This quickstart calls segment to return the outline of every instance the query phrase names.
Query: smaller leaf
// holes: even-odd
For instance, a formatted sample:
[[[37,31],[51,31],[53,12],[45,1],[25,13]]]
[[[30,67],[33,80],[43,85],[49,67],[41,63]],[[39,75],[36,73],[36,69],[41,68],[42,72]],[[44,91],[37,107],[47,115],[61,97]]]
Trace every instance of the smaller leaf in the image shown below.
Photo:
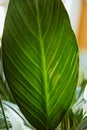
[[[2,129],[6,128],[6,130],[10,130],[8,129],[12,126],[8,123],[10,122],[8,121],[6,116],[5,113],[2,101],[0,98],[1,111],[0,116],[0,129]]]
[[[6,127],[3,115],[2,116],[1,108],[0,110],[0,130],[5,129],[6,129]],[[11,122],[10,122],[8,117],[6,117],[9,129],[10,128],[12,128]]]
[[[10,102],[4,101],[3,102],[4,107],[8,110],[9,108],[9,112],[11,109],[14,113],[15,111],[15,115],[16,113],[19,117],[20,118],[23,120],[23,124],[27,127],[31,129],[31,130],[35,130],[36,129],[32,127],[23,115],[16,104]]]
[[[60,130],[75,130],[75,129],[77,125],[77,121],[74,115],[72,110],[70,109],[67,113],[63,119],[61,123],[61,127]]]
[[[2,98],[2,99],[6,100],[10,100],[11,98],[10,90],[9,89],[6,83],[6,81],[5,83],[0,75],[0,94]]]
[[[79,92],[77,91],[76,90],[76,95],[80,95],[78,96],[77,96],[73,105],[72,108],[74,116],[77,121],[77,126],[80,124],[83,118],[83,107],[85,103],[85,100],[83,98],[83,94],[80,90]],[[81,93],[80,94],[80,92],[81,92]]]
[[[86,120],[85,118],[77,128],[76,130],[87,130],[87,117]]]

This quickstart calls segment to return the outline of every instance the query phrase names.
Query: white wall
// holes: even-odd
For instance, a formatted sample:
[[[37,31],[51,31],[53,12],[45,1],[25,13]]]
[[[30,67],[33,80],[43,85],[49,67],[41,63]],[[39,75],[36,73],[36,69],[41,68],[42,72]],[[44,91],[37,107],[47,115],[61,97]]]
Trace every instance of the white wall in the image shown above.
[[[0,0],[0,6],[6,6],[6,5],[8,2],[8,0]]]
[[[0,47],[1,45],[1,40],[3,32],[4,23],[6,11],[9,0],[0,0]]]
[[[78,29],[78,28],[80,17],[81,10],[82,0],[63,0],[65,6],[69,14],[71,22],[72,27],[75,33],[77,33]]]
[[[2,36],[3,28],[4,24],[5,12],[4,7],[2,6],[0,6],[0,39]]]

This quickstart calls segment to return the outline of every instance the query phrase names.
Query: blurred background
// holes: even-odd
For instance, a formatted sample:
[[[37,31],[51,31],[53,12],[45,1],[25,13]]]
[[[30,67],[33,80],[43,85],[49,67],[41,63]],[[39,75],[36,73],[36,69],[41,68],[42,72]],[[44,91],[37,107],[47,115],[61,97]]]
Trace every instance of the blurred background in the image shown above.
[[[62,0],[66,8],[69,15],[72,27],[76,35],[78,41],[80,56],[80,65],[79,82],[84,79],[87,79],[87,0]],[[9,0],[0,0],[0,47],[1,45],[1,40],[3,32],[4,22],[7,8]]]

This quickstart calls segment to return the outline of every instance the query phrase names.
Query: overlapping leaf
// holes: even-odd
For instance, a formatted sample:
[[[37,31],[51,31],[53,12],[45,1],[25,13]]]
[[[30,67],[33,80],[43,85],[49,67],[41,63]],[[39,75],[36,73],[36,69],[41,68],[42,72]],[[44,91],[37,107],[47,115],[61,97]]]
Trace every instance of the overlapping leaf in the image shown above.
[[[61,1],[62,0],[10,0],[10,1],[6,18],[5,25],[2,42],[2,55],[4,70],[8,83],[13,95],[21,110],[30,123],[38,130],[51,130],[55,129],[60,122],[69,107],[73,97],[77,81],[78,75],[78,49],[76,39],[71,27],[66,11]]]
[[[69,109],[69,110],[66,114],[61,123],[61,125],[60,130],[75,130],[77,126],[77,120],[72,110],[73,109]]]

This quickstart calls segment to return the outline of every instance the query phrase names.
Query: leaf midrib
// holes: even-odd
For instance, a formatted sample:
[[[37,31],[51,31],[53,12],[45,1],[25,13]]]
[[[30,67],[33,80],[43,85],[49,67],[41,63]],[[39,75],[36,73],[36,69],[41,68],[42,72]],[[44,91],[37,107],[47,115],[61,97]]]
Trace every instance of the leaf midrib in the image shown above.
[[[42,35],[41,26],[40,16],[39,13],[38,0],[36,0],[36,5],[37,19],[38,27],[39,35],[39,39],[38,39],[40,44],[41,54],[41,66],[42,70],[41,68],[42,71],[43,83],[44,97],[45,102],[46,112],[47,118],[48,118],[48,92],[47,87],[48,89],[48,84],[47,71],[46,60],[44,48],[44,44]],[[47,119],[47,120],[48,120],[48,119]]]

